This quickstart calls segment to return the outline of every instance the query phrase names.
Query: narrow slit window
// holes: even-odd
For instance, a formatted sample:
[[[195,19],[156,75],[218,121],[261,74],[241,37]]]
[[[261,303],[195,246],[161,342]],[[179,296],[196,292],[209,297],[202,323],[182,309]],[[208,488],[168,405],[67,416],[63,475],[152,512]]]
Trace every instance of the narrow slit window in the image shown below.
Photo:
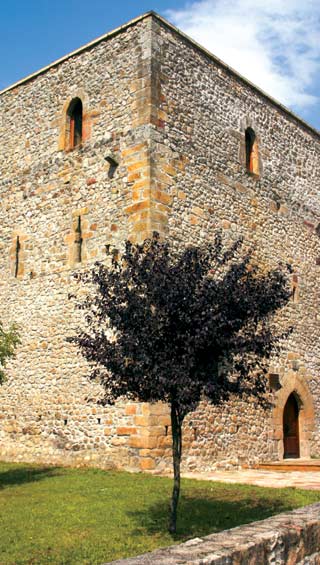
[[[69,120],[69,148],[71,149],[81,145],[82,141],[83,133],[83,106],[81,101],[78,97],[71,102],[68,112]]]
[[[291,288],[292,286],[292,299],[293,303],[298,303],[299,301],[299,291],[298,280],[298,276],[297,274],[293,274],[292,277]]]
[[[83,241],[82,234],[81,220],[81,216],[78,216],[75,230],[74,251],[74,259],[76,263],[80,263],[82,260],[82,245]]]
[[[15,278],[17,278],[19,273],[19,266],[20,254],[21,246],[19,237],[18,235],[16,239],[15,258]]]
[[[253,129],[249,127],[246,129],[245,136],[246,160],[246,168],[247,172],[254,174],[259,174],[259,168],[258,147],[257,142],[256,135]]]

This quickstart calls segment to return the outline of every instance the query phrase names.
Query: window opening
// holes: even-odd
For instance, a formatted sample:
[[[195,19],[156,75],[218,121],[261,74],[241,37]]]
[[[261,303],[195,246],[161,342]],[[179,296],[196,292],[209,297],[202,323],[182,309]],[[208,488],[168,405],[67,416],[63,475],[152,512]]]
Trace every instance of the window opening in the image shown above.
[[[74,242],[75,248],[75,254],[74,256],[75,262],[81,262],[82,260],[82,245],[83,241],[82,234],[81,220],[81,216],[78,216],[77,223],[75,231],[75,238]]]
[[[19,268],[19,262],[20,256],[19,258],[21,247],[19,236],[17,236],[16,240],[15,259],[15,278],[19,277],[18,276]]]
[[[246,168],[248,173],[258,174],[259,170],[258,161],[258,149],[256,137],[255,133],[253,129],[249,127],[246,129],[245,134],[246,158]]]
[[[276,391],[280,389],[281,387],[280,383],[279,374],[274,373],[270,373],[269,376],[269,386],[272,391]]]
[[[109,167],[108,176],[110,179],[114,177],[115,172],[118,166],[118,162],[111,156],[109,155],[110,156],[106,156],[105,159],[109,164],[110,165]]]
[[[79,146],[82,142],[83,108],[81,100],[78,98],[70,103],[68,114],[70,119],[70,131],[69,148],[71,149]]]
[[[297,274],[293,274],[292,277],[292,284],[291,282],[292,290],[292,301],[296,304],[299,300],[298,278],[298,276]]]

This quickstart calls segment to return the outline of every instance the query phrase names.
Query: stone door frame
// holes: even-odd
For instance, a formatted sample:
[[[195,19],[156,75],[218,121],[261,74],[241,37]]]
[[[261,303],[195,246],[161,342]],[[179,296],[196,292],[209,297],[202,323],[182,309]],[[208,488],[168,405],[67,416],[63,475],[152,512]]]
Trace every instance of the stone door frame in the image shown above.
[[[290,372],[283,377],[281,381],[281,389],[275,393],[275,405],[272,411],[272,432],[275,445],[275,452],[279,460],[283,460],[284,453],[283,422],[283,414],[286,403],[290,395],[293,393],[297,401],[299,409],[299,427],[300,449],[300,458],[305,459],[310,458],[310,443],[311,435],[314,430],[314,423],[315,419],[313,399],[305,379],[299,374],[294,372]]]

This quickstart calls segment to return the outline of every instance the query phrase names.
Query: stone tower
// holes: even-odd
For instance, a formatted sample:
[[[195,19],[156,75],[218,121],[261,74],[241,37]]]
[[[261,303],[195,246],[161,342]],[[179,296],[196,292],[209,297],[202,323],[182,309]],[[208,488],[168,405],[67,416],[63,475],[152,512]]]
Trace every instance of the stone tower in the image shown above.
[[[122,467],[133,469],[164,469],[170,464],[170,420],[165,406],[120,402],[114,407],[103,408],[97,402],[102,392],[98,384],[87,381],[87,365],[67,339],[79,322],[68,297],[75,284],[72,273],[105,258],[105,244],[120,248],[126,238],[142,240],[155,230],[179,244],[207,242],[220,227],[228,243],[242,235],[248,243],[255,244],[261,265],[271,269],[281,261],[291,264],[293,296],[285,318],[279,317],[280,328],[289,320],[295,328],[278,359],[270,359],[270,387],[274,392],[274,409],[265,411],[247,403],[229,401],[222,411],[203,402],[185,424],[184,467],[201,469],[288,457],[319,455],[320,409],[320,320],[318,315],[320,252],[320,142],[319,133],[157,15],[151,12],[98,39],[10,87],[0,93],[1,279],[1,320],[18,322],[22,328],[22,344],[8,371],[8,380],[1,388],[0,458],[4,459]],[[294,420],[295,440],[285,429]]]

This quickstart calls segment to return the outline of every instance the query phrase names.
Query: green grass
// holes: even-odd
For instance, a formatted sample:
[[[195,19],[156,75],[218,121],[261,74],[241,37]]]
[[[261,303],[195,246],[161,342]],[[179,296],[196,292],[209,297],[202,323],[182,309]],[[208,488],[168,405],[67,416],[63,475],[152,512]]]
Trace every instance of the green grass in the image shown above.
[[[275,489],[188,480],[182,480],[182,496],[179,511],[178,533],[173,539],[167,532],[168,507],[172,484],[170,479],[146,475],[110,472],[94,469],[47,468],[22,464],[0,463],[0,564],[40,564],[97,564],[128,556],[132,556],[196,536],[201,536],[269,516],[320,500],[320,492],[289,489]]]

